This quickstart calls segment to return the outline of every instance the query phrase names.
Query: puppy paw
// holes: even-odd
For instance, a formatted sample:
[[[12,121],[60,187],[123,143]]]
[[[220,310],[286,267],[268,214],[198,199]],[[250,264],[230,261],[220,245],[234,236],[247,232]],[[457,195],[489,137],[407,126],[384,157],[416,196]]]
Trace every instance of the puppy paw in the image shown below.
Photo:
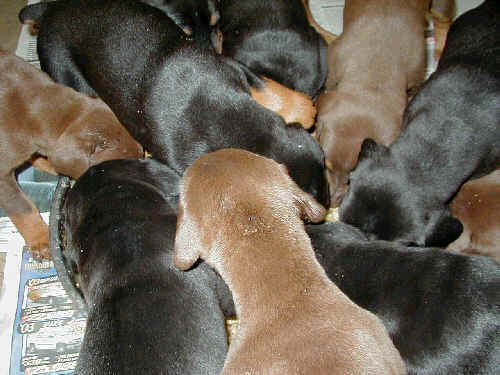
[[[43,242],[26,245],[26,246],[32,257],[36,260],[41,261],[45,259],[51,259],[51,255],[50,250],[48,243],[49,242]]]

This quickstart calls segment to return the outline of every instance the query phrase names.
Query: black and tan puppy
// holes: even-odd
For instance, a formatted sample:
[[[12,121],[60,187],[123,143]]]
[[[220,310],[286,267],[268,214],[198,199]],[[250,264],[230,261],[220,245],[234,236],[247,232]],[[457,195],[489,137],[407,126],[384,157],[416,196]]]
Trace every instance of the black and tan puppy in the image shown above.
[[[258,79],[236,61],[216,54],[212,48],[204,48],[191,40],[162,12],[141,2],[126,0],[88,1],[70,0],[48,9],[44,15],[38,39],[38,49],[41,65],[56,81],[64,83],[84,92],[98,94],[110,107],[128,130],[155,158],[167,164],[180,174],[196,159],[206,153],[228,147],[242,148],[272,158],[288,167],[291,175],[301,188],[310,193],[322,203],[327,204],[328,198],[327,183],[323,175],[324,157],[319,144],[298,124],[287,126],[281,117],[257,103],[250,95],[248,77]]]
[[[437,375],[497,375],[500,367],[500,264],[486,257],[455,254],[435,248],[415,249],[385,241],[368,241],[361,231],[344,223],[336,222],[306,227],[318,259],[329,277],[347,296],[360,306],[372,312],[381,319],[407,366],[409,374],[416,375],[432,374]]]
[[[62,217],[68,239],[67,262],[71,271],[79,274],[80,286],[88,308],[88,320],[76,372],[80,375],[111,374],[183,374],[219,374],[223,365],[227,348],[224,319],[217,297],[217,275],[204,263],[187,273],[177,270],[173,263],[173,248],[177,217],[178,186],[179,178],[173,170],[152,159],[126,159],[98,164],[81,176],[67,195]]]
[[[340,219],[361,228],[365,232],[379,239],[394,240],[421,246],[445,246],[456,239],[462,231],[462,224],[451,216],[447,205],[465,181],[476,178],[497,168],[500,164],[500,59],[500,2],[488,0],[478,7],[460,16],[450,28],[447,42],[437,70],[411,101],[405,112],[404,124],[406,128],[400,137],[388,148],[366,139],[362,146],[359,163],[350,176],[350,188],[340,207]]]
[[[198,40],[209,40],[213,42],[214,47],[220,51],[222,41],[218,39],[218,35],[216,25],[219,20],[220,16],[214,0],[136,0],[153,6],[165,12],[187,35],[191,35]],[[41,2],[28,5],[22,9],[19,14],[20,23],[32,25],[32,33],[37,33],[44,14],[47,9],[54,6],[53,2]],[[63,2],[67,0],[56,0],[59,2]]]
[[[301,0],[275,0],[271,1],[263,0],[222,0],[218,3],[221,17],[219,24],[223,37],[223,54],[231,57],[243,63],[257,74],[268,77],[294,90],[303,92],[316,98],[326,79],[327,69],[327,44],[321,36],[309,23],[304,6]]]

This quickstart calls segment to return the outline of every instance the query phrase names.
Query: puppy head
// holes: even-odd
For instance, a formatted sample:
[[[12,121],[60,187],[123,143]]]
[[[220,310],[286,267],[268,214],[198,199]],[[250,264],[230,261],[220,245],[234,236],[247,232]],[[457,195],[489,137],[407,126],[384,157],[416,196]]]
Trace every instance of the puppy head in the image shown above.
[[[185,270],[190,268],[200,257],[207,260],[217,256],[214,251],[229,239],[257,235],[282,222],[290,223],[296,220],[305,219],[312,222],[323,221],[327,211],[309,195],[301,190],[288,175],[285,167],[270,159],[243,150],[225,149],[203,156],[187,169],[182,180],[180,189],[179,212],[174,250],[174,261],[176,266]]]
[[[56,143],[53,154],[49,155],[48,159],[58,173],[66,175],[76,179],[90,167],[107,160],[143,157],[144,153],[142,146],[134,140],[125,128],[121,124],[110,109],[99,99],[88,98],[92,105],[92,109],[83,114],[78,120],[69,124]]]
[[[461,223],[456,219],[452,217],[447,209],[442,203],[433,201],[422,192],[420,188],[409,183],[404,172],[398,169],[397,163],[390,158],[390,149],[371,140],[365,140],[362,146],[359,163],[350,176],[350,184],[349,189],[340,207],[339,215],[341,220],[357,227],[373,238],[399,242],[409,245],[443,247],[458,238],[463,228]]]
[[[280,144],[275,146],[275,155],[281,154],[281,159],[274,158],[288,167],[289,174],[299,187],[311,195],[320,203],[326,207],[330,205],[330,197],[328,183],[325,174],[325,159],[323,150],[317,141],[305,130],[297,123],[290,123],[285,128],[285,136],[280,138]]]
[[[222,47],[222,35],[217,26],[220,18],[220,14],[217,7],[216,0],[144,0],[144,2],[161,10],[167,14],[187,35],[191,36],[199,43],[203,45],[207,45],[211,44],[218,53],[221,53]]]
[[[267,77],[293,90],[302,92],[314,99],[318,96],[325,83],[328,69],[327,60],[327,45],[323,38],[310,26],[303,28],[299,25],[268,25],[269,17],[252,17],[252,19],[245,17],[247,9],[241,11],[237,8],[247,6],[242,2],[234,2],[229,2],[234,9],[223,9],[224,5],[221,6],[222,18],[230,14],[230,19],[221,21],[221,31],[224,36],[223,47],[223,54],[243,63],[257,74]]]

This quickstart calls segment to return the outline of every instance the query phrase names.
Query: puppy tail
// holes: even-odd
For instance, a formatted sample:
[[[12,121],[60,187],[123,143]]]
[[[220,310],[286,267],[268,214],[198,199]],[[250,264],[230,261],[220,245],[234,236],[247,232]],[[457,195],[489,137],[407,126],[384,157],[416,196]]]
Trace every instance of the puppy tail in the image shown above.
[[[33,35],[39,34],[38,33],[39,26],[43,17],[43,15],[50,5],[50,3],[44,2],[40,3],[29,5],[21,9],[18,16],[21,23],[24,24],[30,25],[30,33]]]

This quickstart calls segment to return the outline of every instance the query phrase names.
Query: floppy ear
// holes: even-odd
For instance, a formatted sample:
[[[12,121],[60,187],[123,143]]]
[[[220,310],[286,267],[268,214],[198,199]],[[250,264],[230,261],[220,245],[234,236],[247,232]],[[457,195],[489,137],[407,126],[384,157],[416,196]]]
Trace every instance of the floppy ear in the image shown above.
[[[442,215],[436,220],[431,220],[426,229],[425,238],[425,246],[430,247],[440,247],[444,248],[449,244],[454,241],[459,237],[463,230],[463,226],[461,222],[447,213]]]
[[[180,202],[179,207],[179,211],[176,234],[174,244],[174,265],[182,270],[187,270],[193,266],[199,258],[201,253],[201,245],[200,236],[196,226],[184,212],[183,206]]]
[[[327,210],[320,204],[310,195],[302,190],[297,186],[294,196],[296,203],[300,210],[302,219],[306,220],[313,223],[317,223],[321,222],[326,218]]]
[[[389,151],[387,147],[381,144],[377,144],[373,139],[368,138],[363,141],[359,155],[359,161],[366,158],[371,158],[378,154]]]

